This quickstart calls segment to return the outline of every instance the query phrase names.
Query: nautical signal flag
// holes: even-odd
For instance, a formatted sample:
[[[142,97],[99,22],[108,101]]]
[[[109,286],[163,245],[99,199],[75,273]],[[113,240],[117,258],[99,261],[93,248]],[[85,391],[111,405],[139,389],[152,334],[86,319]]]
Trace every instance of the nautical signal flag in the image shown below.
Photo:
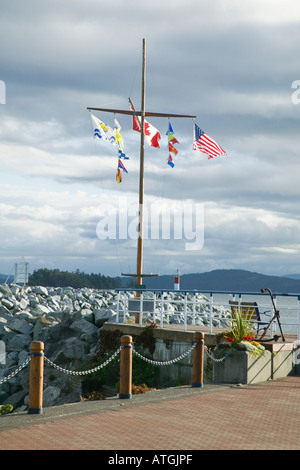
[[[170,120],[169,123],[168,129],[166,133],[167,136],[169,133],[173,134],[174,133]]]
[[[179,144],[178,140],[173,136],[175,135],[171,135],[173,134],[169,132],[168,135],[169,142],[172,144],[177,144],[175,143]]]
[[[121,170],[124,170],[122,171],[128,173],[128,172],[121,160],[119,158],[118,163],[118,167],[117,171],[116,180],[118,183],[118,184],[122,182],[122,175]]]
[[[178,153],[178,151],[174,146],[175,144],[179,144],[178,140],[174,137],[174,132],[171,124],[169,121],[169,126],[167,131],[166,134],[168,137],[168,144],[169,156],[167,164],[168,163],[173,169],[175,165],[173,159],[173,157],[171,154],[172,152],[175,157]]]
[[[129,158],[124,152],[123,144],[123,140],[121,135],[120,132],[121,128],[117,120],[115,118],[115,135],[116,143],[118,147],[118,166],[116,178],[118,184],[122,182],[122,177],[121,168],[124,172],[128,173],[124,165],[120,159],[120,158],[129,159]]]
[[[123,139],[120,133],[121,128],[119,124],[115,118],[115,137],[116,143],[118,147],[118,158],[123,158],[128,160],[130,158],[125,154],[124,150],[124,146]]]
[[[122,182],[122,175],[120,170],[118,167],[116,178],[116,180],[118,184]]]
[[[124,145],[122,137],[120,133],[121,127],[115,118],[115,128],[113,129],[105,124],[91,113],[90,113],[93,125],[94,133],[94,137],[97,138],[102,139],[111,143],[118,146],[118,167],[117,174],[116,178],[118,183],[122,182],[122,175],[121,171],[129,173],[123,164],[120,159],[122,158],[128,160],[129,158],[124,151]]]
[[[193,150],[199,151],[208,155],[208,159],[213,158],[219,155],[227,155],[227,153],[210,137],[201,129],[195,124]]]
[[[173,168],[174,168],[175,164],[174,165],[173,159],[171,155],[169,155],[168,162],[167,162],[169,165],[170,166]]]
[[[123,140],[118,128],[115,128],[115,139],[118,146],[120,150],[123,150]]]
[[[171,152],[175,155],[179,154],[178,153],[178,150],[172,145],[173,144],[169,142],[169,152]]]
[[[123,151],[119,149],[118,152],[119,158],[123,158],[128,160],[130,158],[123,152],[121,152]]]
[[[93,126],[94,134],[94,138],[98,137],[96,138],[102,139],[111,143],[114,144],[116,143],[115,134],[114,130],[105,124],[91,113],[90,114]]]
[[[149,145],[153,147],[160,148],[159,142],[161,138],[160,132],[152,125],[144,119],[144,131],[145,139]],[[133,115],[133,130],[135,130],[139,132],[141,132],[141,128],[139,118],[138,120],[137,116]]]
[[[128,172],[121,160],[119,160],[118,163],[118,168],[122,169],[124,173],[125,172],[128,173]]]
[[[138,116],[133,115],[133,130],[140,132],[141,132],[141,129],[139,121],[137,117]],[[133,111],[132,107],[131,110],[132,111]]]
[[[124,146],[123,139],[120,133],[121,128],[119,124],[115,118],[115,128],[113,129],[111,128],[91,113],[90,114],[93,126],[94,134],[94,138],[102,139],[111,143],[118,146],[118,155],[120,158],[129,159],[129,157],[125,154],[124,150]]]

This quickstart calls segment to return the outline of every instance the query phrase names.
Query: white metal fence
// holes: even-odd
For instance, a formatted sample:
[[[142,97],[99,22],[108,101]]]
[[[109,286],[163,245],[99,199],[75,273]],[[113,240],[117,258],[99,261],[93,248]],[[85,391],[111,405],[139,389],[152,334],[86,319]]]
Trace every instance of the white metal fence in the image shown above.
[[[233,300],[239,303],[244,302],[256,302],[260,314],[262,326],[266,326],[273,317],[275,312],[271,297],[268,293],[234,292],[217,291],[175,290],[155,290],[117,289],[117,323],[124,323],[130,321],[138,312],[140,325],[147,320],[154,321],[162,328],[169,324],[182,324],[185,331],[188,325],[202,325],[208,327],[211,333],[215,327],[227,328],[231,309],[229,302]],[[279,317],[282,329],[286,333],[295,334],[300,340],[300,294],[291,294],[275,293],[273,297],[276,308],[280,312]],[[271,338],[278,329],[275,319],[270,327]]]

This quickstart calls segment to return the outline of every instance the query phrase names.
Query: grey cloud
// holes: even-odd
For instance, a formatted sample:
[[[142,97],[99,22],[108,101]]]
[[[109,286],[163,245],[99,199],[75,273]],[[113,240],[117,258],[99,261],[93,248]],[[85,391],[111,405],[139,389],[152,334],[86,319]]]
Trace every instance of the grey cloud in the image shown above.
[[[113,149],[93,140],[87,105],[128,109],[128,95],[140,107],[141,55],[142,37],[147,38],[146,108],[152,110],[197,114],[197,123],[228,152],[228,156],[208,161],[205,155],[192,151],[192,122],[183,120],[171,121],[181,146],[174,170],[167,166],[166,120],[150,120],[162,133],[161,150],[146,149],[145,198],[147,202],[160,197],[171,200],[201,202],[207,206],[205,246],[196,253],[187,253],[182,242],[146,244],[145,263],[151,264],[151,257],[167,271],[179,265],[182,271],[207,270],[217,267],[238,267],[272,273],[296,271],[298,222],[299,218],[298,145],[300,106],[292,103],[292,82],[300,77],[298,61],[300,16],[297,2],[291,1],[289,10],[278,1],[269,12],[259,1],[250,2],[220,1],[153,2],[149,5],[132,0],[125,3],[117,0],[113,5],[91,0],[85,1],[19,2],[12,0],[1,5],[0,38],[5,45],[0,52],[1,80],[5,81],[7,93],[6,105],[0,105],[0,151],[2,174],[2,202],[7,208],[2,219],[2,239],[12,258],[26,253],[33,267],[48,262],[49,266],[92,271],[98,265],[117,275],[121,269],[115,246],[122,252],[120,242],[99,243],[92,226],[98,222],[97,210],[104,197],[138,197],[139,135],[131,132],[131,120],[120,116],[123,136],[130,159],[122,185],[117,185],[115,179],[117,156]],[[125,240],[122,264],[135,258],[135,244]],[[49,207],[54,207],[46,227],[38,209],[45,203],[47,191]],[[114,116],[104,113],[100,116],[111,125]],[[25,219],[35,222],[24,230]],[[260,219],[262,211],[269,224]],[[32,209],[22,213],[22,205]],[[278,219],[281,225],[269,225]],[[231,211],[238,217],[229,219]]]

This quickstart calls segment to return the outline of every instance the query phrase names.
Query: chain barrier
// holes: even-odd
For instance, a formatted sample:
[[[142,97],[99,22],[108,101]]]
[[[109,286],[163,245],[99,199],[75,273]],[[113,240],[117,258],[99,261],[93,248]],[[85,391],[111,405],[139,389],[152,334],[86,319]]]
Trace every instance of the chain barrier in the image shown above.
[[[44,358],[46,362],[59,371],[65,373],[69,375],[77,375],[75,376],[85,375],[96,372],[97,371],[104,367],[110,362],[118,355],[121,350],[123,346],[120,346],[118,350],[108,359],[103,363],[89,370],[83,371],[74,371],[65,369],[59,366],[54,363],[49,359],[46,357]]]
[[[209,358],[210,357],[213,361],[218,362],[222,362],[226,357],[226,355],[221,358],[217,358],[213,356],[213,355],[208,352],[208,349],[206,345],[205,346],[205,352]]]
[[[44,359],[49,365],[58,370],[69,375],[79,376],[86,375],[93,373],[99,370],[109,364],[120,352],[123,347],[124,346],[120,346],[113,355],[109,358],[103,363],[99,365],[94,368],[84,371],[76,371],[65,369],[52,362],[52,361],[45,356]],[[172,364],[181,360],[187,356],[192,352],[196,345],[197,344],[193,344],[186,352],[173,359],[165,361],[159,361],[153,360],[142,355],[135,350],[134,347],[132,349],[133,353],[141,359],[151,364],[163,366]],[[0,384],[4,383],[15,376],[24,368],[29,364],[31,358],[29,358],[13,372],[0,380]],[[206,354],[213,360],[216,362],[220,362],[224,360],[226,356],[219,359],[210,354],[208,350],[207,346],[204,346]]]
[[[192,352],[191,351],[195,348],[196,344],[193,344],[191,348],[183,354],[179,356],[176,358],[166,361],[162,361],[162,362],[149,359],[149,358],[143,356],[139,353],[133,348],[133,353],[140,358],[146,362],[156,365],[169,365],[178,361],[182,359]]]
[[[76,371],[65,369],[52,362],[52,361],[45,356],[44,359],[49,365],[58,370],[69,375],[73,375],[78,376],[87,375],[95,372],[106,366],[108,364],[119,354],[123,346],[120,346],[116,352],[108,359],[103,363],[99,365],[94,368],[84,371]],[[192,352],[196,345],[197,344],[193,344],[186,352],[179,356],[173,359],[166,361],[159,361],[153,360],[144,356],[139,353],[133,348],[133,353],[141,359],[149,363],[156,365],[168,365],[172,364],[181,360],[187,356]],[[13,372],[0,380],[0,384],[4,383],[15,376],[24,368],[29,364],[31,358],[29,358]],[[225,357],[218,359],[211,355],[208,351],[207,346],[205,346],[205,351],[208,356],[213,360],[219,362],[224,361]]]
[[[0,380],[0,384],[2,384],[15,376],[24,368],[27,366],[30,361],[30,358],[29,358],[13,372],[7,376],[1,379]]]

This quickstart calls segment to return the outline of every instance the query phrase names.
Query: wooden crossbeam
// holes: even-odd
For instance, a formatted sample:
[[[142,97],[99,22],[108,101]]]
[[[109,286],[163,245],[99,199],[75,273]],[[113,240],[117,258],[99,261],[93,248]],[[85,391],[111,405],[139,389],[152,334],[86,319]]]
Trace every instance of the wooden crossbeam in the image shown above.
[[[188,118],[196,118],[196,116],[192,115],[177,114],[169,113],[158,113],[146,111],[143,113],[142,111],[130,110],[123,110],[117,109],[105,108],[87,107],[88,110],[92,110],[96,111],[107,112],[117,114],[122,114],[136,116],[155,117],[161,117]]]

